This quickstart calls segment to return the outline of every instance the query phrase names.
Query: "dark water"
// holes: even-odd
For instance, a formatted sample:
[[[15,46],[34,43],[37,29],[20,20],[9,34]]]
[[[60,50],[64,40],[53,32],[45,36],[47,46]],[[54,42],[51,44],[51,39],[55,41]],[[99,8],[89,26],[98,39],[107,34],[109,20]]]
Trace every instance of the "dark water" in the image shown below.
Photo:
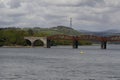
[[[70,47],[52,47],[51,49],[43,48],[0,48],[0,80],[120,80],[120,45],[112,45],[107,47],[109,48],[106,50],[101,50],[99,46],[80,46],[79,49],[73,49]],[[81,54],[80,55],[80,51],[82,51],[85,53]]]

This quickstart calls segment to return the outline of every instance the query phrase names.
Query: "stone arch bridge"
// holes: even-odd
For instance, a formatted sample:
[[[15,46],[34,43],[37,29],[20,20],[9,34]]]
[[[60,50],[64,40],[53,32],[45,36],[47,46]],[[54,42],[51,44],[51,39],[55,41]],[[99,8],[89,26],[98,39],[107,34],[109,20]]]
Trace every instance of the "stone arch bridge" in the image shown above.
[[[60,34],[58,35],[54,35],[46,37],[24,37],[24,39],[26,39],[30,41],[31,42],[31,46],[33,46],[34,42],[37,40],[39,40],[43,42],[44,43],[44,47],[49,48],[51,47],[51,41],[54,40],[71,40],[73,43],[72,42],[73,46],[72,44],[73,48],[78,48],[78,41],[83,40],[94,41],[92,42],[97,41],[101,43],[101,47],[102,49],[106,49],[107,45],[107,42],[120,42],[120,36],[115,36],[103,37],[92,35],[84,35],[76,36],[66,35]]]
[[[44,47],[47,47],[47,37],[24,37],[24,39],[29,40],[31,42],[31,46],[34,46],[34,42],[38,40],[42,41],[44,45]]]

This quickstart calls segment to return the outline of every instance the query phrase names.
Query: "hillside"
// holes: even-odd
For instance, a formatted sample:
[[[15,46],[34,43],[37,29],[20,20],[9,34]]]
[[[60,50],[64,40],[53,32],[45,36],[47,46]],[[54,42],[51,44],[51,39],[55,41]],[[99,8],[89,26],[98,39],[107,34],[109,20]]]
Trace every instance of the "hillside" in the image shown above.
[[[80,35],[80,31],[79,33],[78,31],[73,29],[73,28],[62,26],[56,26],[58,27],[54,27],[50,28],[50,30],[58,32],[62,34],[73,35]]]
[[[72,28],[71,28],[64,26],[56,26],[58,27],[46,28],[42,28],[38,27],[32,28],[24,28],[24,30],[27,30],[32,29],[34,31],[32,32],[38,33],[42,33],[50,35],[60,34],[73,35],[80,35],[80,32],[76,30],[75,30]]]

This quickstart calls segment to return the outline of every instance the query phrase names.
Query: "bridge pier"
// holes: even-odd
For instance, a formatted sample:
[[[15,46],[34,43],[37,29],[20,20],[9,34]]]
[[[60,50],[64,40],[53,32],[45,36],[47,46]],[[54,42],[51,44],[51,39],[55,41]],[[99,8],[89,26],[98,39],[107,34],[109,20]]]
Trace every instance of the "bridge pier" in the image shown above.
[[[31,47],[35,46],[34,45],[34,42],[31,42]]]
[[[78,48],[78,40],[73,40],[73,48],[76,49]]]
[[[47,39],[47,48],[50,48],[51,46],[51,40]]]
[[[105,42],[101,42],[101,49],[106,49],[107,47],[107,41],[103,41]]]

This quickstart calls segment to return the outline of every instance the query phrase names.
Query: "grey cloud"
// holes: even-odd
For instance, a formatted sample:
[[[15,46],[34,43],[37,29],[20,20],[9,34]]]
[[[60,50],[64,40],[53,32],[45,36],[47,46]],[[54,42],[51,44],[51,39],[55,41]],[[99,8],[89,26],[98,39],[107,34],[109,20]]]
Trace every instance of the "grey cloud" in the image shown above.
[[[100,3],[100,5],[104,4],[104,0],[84,0],[80,3],[78,4],[81,6],[87,6],[94,7],[99,5]]]
[[[11,8],[17,8],[21,6],[21,2],[18,0],[10,0],[12,1],[7,4],[9,4]]]
[[[8,17],[14,17],[12,18],[17,17],[25,16],[25,14],[9,14]]]
[[[0,26],[5,27],[7,27],[9,25],[13,25],[15,23],[14,20],[13,20],[10,18],[6,17],[2,18],[4,17],[0,18]]]
[[[105,4],[104,0],[79,0],[73,3],[63,3],[53,4],[43,3],[49,5],[50,6],[54,6],[67,7],[80,7],[84,6],[82,7],[86,6],[90,7],[103,6]]]
[[[2,3],[0,3],[0,8],[4,8],[6,6]]]
[[[20,26],[24,27],[28,26],[32,27],[36,26],[45,27],[51,27],[60,25],[64,25],[69,26],[69,20],[71,16],[73,19],[73,27],[77,29],[84,29],[99,30],[103,30],[104,28],[109,29],[115,27],[113,28],[118,28],[118,25],[120,25],[120,19],[119,15],[120,13],[120,9],[118,3],[114,3],[114,1],[112,0],[70,0],[72,1],[68,0],[6,0],[1,3],[0,4],[0,24],[6,26]],[[5,6],[9,6],[10,7],[5,7]]]

